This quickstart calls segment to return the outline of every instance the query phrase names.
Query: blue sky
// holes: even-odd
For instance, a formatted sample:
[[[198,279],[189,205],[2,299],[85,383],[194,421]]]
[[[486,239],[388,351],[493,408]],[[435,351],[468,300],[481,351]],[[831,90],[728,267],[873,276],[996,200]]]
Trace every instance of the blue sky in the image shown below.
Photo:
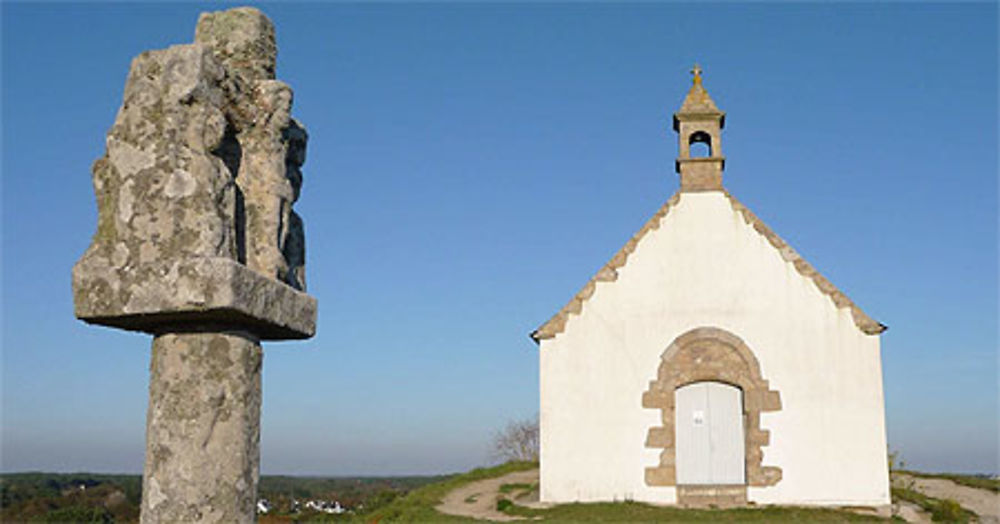
[[[891,327],[882,338],[888,438],[910,467],[934,471],[998,471],[998,423],[997,4],[377,4],[277,3],[259,5],[278,26],[279,76],[295,89],[295,113],[311,134],[299,212],[306,221],[309,290],[321,301],[318,334],[312,341],[265,345],[262,472],[323,475],[457,472],[487,462],[490,436],[510,419],[534,417],[538,403],[537,352],[527,335],[563,305],[676,189],[676,140],[669,123],[690,84],[691,64],[703,65],[707,89],[727,115],[725,186],[872,316]],[[89,170],[114,119],[131,58],[143,51],[191,41],[200,4],[2,4],[2,416],[0,470],[141,471],[150,337],[84,325],[73,318],[69,270],[88,245],[97,218]]]

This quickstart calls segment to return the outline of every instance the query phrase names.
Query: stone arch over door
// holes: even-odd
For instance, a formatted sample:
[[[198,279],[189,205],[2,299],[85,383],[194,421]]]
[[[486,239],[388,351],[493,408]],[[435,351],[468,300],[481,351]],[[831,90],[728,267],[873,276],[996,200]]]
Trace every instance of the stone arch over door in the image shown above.
[[[643,394],[642,403],[644,408],[661,410],[661,425],[651,428],[647,434],[646,447],[662,449],[658,466],[646,468],[645,481],[648,486],[676,486],[675,389],[697,382],[714,381],[733,385],[743,390],[743,410],[745,438],[745,476],[747,485],[756,487],[775,485],[782,477],[780,468],[762,465],[762,448],[770,443],[770,431],[760,429],[760,413],[781,410],[780,392],[769,389],[768,381],[763,379],[758,361],[748,346],[737,336],[727,331],[712,327],[699,327],[677,337],[663,353],[656,378]]]

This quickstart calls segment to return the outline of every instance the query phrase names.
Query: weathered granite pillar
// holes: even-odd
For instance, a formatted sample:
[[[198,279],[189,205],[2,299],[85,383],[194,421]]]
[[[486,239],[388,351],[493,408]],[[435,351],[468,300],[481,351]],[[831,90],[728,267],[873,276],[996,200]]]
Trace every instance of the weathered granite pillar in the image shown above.
[[[143,53],[133,60],[121,107],[107,139],[107,153],[93,164],[93,177],[98,206],[98,225],[91,246],[73,269],[75,315],[87,322],[154,334],[141,521],[146,522],[252,522],[255,518],[259,458],[262,340],[301,339],[315,334],[316,300],[304,292],[304,233],[301,218],[291,209],[300,191],[307,136],[303,125],[291,118],[292,90],[274,77],[276,50],[273,25],[261,12],[251,7],[201,15],[194,43]]]
[[[147,422],[148,447],[144,471],[143,502],[144,520],[167,522],[244,522],[253,521],[259,468],[259,418],[261,399],[261,371],[262,351],[257,336],[248,332],[233,331],[213,333],[167,333],[154,337],[151,367],[150,395]]]

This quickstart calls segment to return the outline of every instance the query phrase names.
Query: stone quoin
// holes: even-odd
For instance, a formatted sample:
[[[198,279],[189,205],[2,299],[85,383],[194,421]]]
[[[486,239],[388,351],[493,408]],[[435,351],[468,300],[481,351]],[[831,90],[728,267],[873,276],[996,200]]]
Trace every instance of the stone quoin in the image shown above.
[[[635,500],[658,504],[734,506],[748,503],[870,507],[883,511],[890,504],[879,335],[885,330],[725,189],[722,135],[726,117],[704,88],[701,69],[695,66],[693,84],[672,121],[679,140],[676,166],[681,188],[562,309],[530,335],[540,346],[540,498],[547,502]]]
[[[292,207],[301,189],[307,134],[303,125],[291,117],[292,88],[275,78],[277,52],[273,23],[256,8],[244,7],[200,15],[193,43],[140,53],[132,62],[121,107],[107,138],[106,154],[94,163],[92,171],[98,210],[97,228],[89,248],[73,268],[74,313],[85,322],[153,334],[141,522],[254,522],[258,481],[262,351],[260,340],[307,339],[315,332],[317,300],[305,293],[305,244],[303,223]]]

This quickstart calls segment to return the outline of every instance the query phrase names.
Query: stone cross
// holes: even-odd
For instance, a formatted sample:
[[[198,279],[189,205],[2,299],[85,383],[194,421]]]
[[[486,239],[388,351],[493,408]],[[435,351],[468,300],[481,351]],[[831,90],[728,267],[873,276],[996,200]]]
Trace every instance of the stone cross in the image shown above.
[[[259,466],[262,340],[303,339],[314,335],[317,302],[305,293],[303,224],[292,207],[299,194],[307,137],[304,127],[290,116],[293,91],[275,78],[276,50],[273,24],[260,11],[247,7],[200,15],[194,43],[144,52],[132,61],[121,108],[107,137],[107,151],[92,167],[99,217],[92,244],[73,269],[75,314],[86,322],[153,334],[141,522],[254,522]]]

